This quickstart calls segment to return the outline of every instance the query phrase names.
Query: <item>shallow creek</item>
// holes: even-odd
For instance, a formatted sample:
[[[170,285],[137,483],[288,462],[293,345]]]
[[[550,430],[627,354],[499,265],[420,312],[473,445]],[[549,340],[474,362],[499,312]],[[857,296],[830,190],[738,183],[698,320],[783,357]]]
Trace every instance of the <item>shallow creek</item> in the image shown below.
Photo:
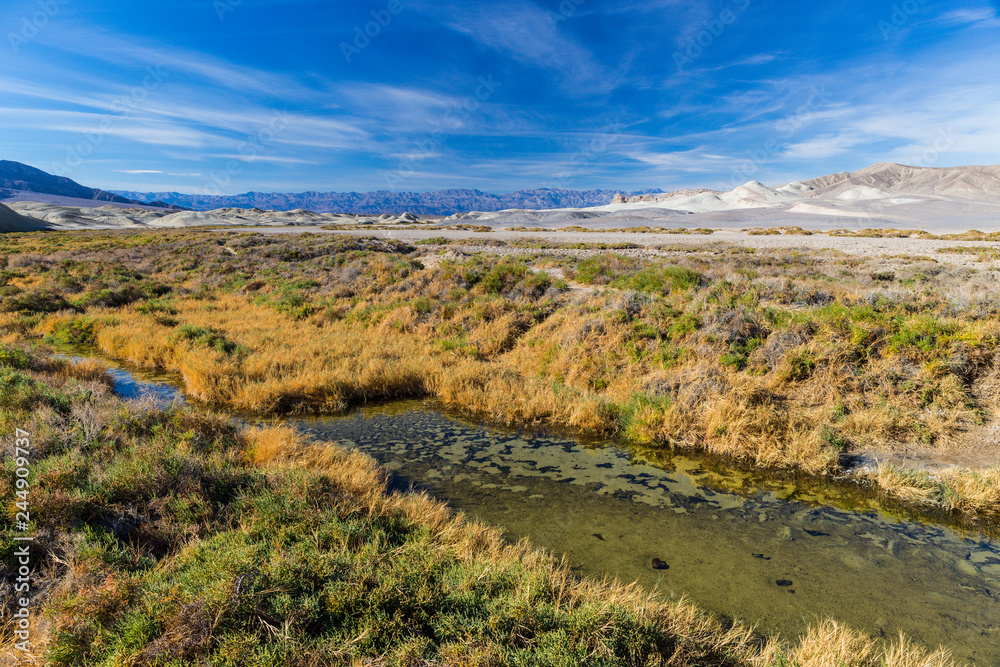
[[[367,452],[393,473],[396,486],[422,488],[471,517],[502,528],[510,540],[524,537],[558,555],[565,554],[576,573],[598,577],[608,575],[659,591],[664,598],[684,595],[700,607],[753,624],[763,633],[779,633],[791,639],[816,620],[830,617],[875,636],[897,637],[901,630],[924,647],[946,646],[956,658],[978,665],[1000,665],[1000,543],[980,535],[963,533],[929,521],[908,521],[879,510],[873,501],[849,499],[844,491],[794,479],[768,483],[702,459],[665,455],[653,465],[609,442],[586,442],[564,434],[508,430],[474,423],[439,411],[431,402],[404,401],[356,410],[345,416],[287,419],[315,437]],[[180,396],[177,378],[116,368],[116,391],[131,399],[151,390],[163,402]]]

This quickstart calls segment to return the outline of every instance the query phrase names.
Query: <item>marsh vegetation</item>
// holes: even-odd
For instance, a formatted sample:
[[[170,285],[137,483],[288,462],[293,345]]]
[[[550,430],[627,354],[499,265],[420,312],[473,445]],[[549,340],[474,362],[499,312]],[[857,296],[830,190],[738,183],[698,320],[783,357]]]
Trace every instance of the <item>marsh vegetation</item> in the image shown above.
[[[903,639],[885,644],[826,621],[793,642],[763,639],[746,627],[707,616],[684,601],[661,602],[633,587],[578,579],[562,564],[524,543],[507,543],[497,530],[469,522],[424,495],[388,492],[385,473],[367,456],[310,440],[288,427],[243,428],[224,418],[183,407],[164,408],[116,399],[101,364],[52,360],[9,345],[0,345],[0,421],[6,433],[16,426],[32,433],[34,450],[32,489],[34,664],[59,665],[419,665],[827,665],[832,658],[845,665],[941,666],[951,664],[943,653],[928,655]],[[0,524],[5,557],[0,568],[9,587],[14,520],[6,511]],[[8,659],[13,653],[13,596],[5,596],[0,644]],[[5,459],[0,494],[13,492],[13,460]]]
[[[181,372],[190,394],[210,404],[251,412],[331,411],[371,399],[433,395],[446,404],[504,423],[549,423],[625,437],[654,446],[704,449],[769,466],[795,467],[813,473],[834,473],[858,449],[950,451],[995,417],[1000,299],[992,288],[994,276],[919,258],[896,257],[875,261],[831,252],[761,251],[716,243],[671,251],[665,258],[643,258],[597,249],[561,256],[557,247],[511,256],[455,253],[387,240],[320,235],[277,235],[170,232],[108,232],[4,237],[0,325],[9,341],[46,335],[64,341],[93,343],[110,355],[144,366]],[[927,475],[884,465],[868,476],[888,493],[969,513],[994,512],[1000,499],[997,470]]]

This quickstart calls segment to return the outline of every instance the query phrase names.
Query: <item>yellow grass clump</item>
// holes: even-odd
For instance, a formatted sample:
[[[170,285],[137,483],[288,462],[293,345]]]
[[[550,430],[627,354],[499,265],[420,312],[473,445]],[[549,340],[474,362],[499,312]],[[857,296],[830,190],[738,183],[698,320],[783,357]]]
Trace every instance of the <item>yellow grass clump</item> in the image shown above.
[[[971,515],[982,514],[995,514],[1000,502],[1000,468],[973,470],[954,468],[933,473],[902,469],[892,464],[880,463],[875,471],[867,475],[884,493],[909,503],[940,506],[946,509]]]
[[[811,626],[797,647],[789,652],[789,662],[796,667],[948,667],[955,665],[948,652],[943,649],[932,652],[926,652],[916,647],[902,634],[897,641],[886,645],[880,641],[873,640],[858,632],[844,627],[832,620],[827,620],[816,626]]]

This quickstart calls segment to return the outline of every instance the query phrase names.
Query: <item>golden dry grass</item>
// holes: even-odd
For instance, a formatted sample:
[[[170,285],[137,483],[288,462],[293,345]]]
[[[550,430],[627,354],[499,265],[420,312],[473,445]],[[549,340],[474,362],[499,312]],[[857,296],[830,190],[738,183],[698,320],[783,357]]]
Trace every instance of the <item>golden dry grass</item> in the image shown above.
[[[987,470],[980,471],[960,470],[952,470],[941,474],[941,480],[955,491],[955,499],[952,506],[956,509],[973,512],[989,510],[1000,505],[1000,468],[994,468]]]
[[[383,495],[387,477],[372,458],[358,451],[347,451],[339,447],[309,442],[295,428],[288,426],[271,426],[245,430],[243,434],[246,442],[248,463],[261,467],[286,467],[301,466],[320,471],[340,487],[358,496],[365,497],[370,503],[375,498]]]
[[[176,327],[128,309],[90,312],[99,321],[94,342],[108,354],[141,366],[165,368],[182,374],[188,393],[205,402],[252,413],[298,410],[337,411],[352,403],[385,398],[432,395],[451,408],[468,411],[502,423],[552,423],[595,432],[619,430],[636,441],[702,449],[768,466],[793,466],[815,474],[836,469],[843,441],[892,448],[914,430],[913,398],[887,383],[906,361],[895,355],[870,360],[867,375],[859,378],[846,361],[852,350],[816,339],[793,354],[813,360],[815,371],[801,378],[786,357],[771,374],[757,376],[725,367],[716,359],[693,355],[665,370],[621,354],[630,344],[630,324],[596,319],[590,314],[606,306],[607,295],[594,295],[518,335],[526,326],[522,316],[487,303],[474,313],[458,314],[445,325],[464,332],[476,355],[440,347],[441,323],[421,317],[409,304],[390,308],[372,323],[349,317],[296,319],[234,293],[207,300],[194,299],[177,302],[177,322],[218,333],[242,351],[231,353],[178,336]],[[935,408],[921,411],[917,432],[945,447],[969,424],[979,418],[954,374],[943,374],[935,382]],[[37,331],[50,334],[78,317],[59,313],[44,319]],[[1000,335],[1000,324],[982,322],[969,336],[982,339]],[[905,500],[918,498],[884,474],[878,481]],[[985,500],[992,495],[970,482],[959,487]],[[981,501],[955,504],[955,508],[986,507]],[[835,405],[845,413],[832,428]],[[363,301],[352,312],[375,306]]]
[[[254,305],[235,295],[228,295],[213,302],[209,308],[200,302],[183,302],[181,315],[187,324],[222,331],[227,338],[249,347],[252,352],[241,359],[176,337],[174,329],[134,313],[116,313],[114,323],[100,327],[95,343],[107,353],[136,365],[171,369],[182,374],[188,392],[198,399],[245,411],[266,412],[294,407],[327,410],[343,409],[349,401],[425,393],[427,347],[405,337],[364,336],[344,323],[334,322],[320,328],[290,321],[288,317],[266,307]],[[41,331],[51,331],[73,316],[56,316],[47,320]]]
[[[790,662],[797,667],[947,667],[954,664],[948,652],[942,649],[932,652],[928,652],[918,649],[902,634],[897,640],[888,644],[868,638],[862,634],[844,627],[832,620],[827,620],[816,626],[810,627],[798,646],[789,653]]]
[[[936,506],[970,515],[994,513],[1000,504],[1000,468],[973,470],[954,468],[933,473],[903,469],[891,464],[880,463],[874,471],[866,475],[882,492],[911,504]]]
[[[108,375],[109,366],[100,360],[92,359],[82,359],[72,362],[66,361],[61,371],[65,376],[77,379],[82,381],[101,382],[110,386],[114,383]]]
[[[408,396],[434,396],[447,406],[503,423],[547,423],[626,437],[655,446],[701,449],[767,466],[794,467],[813,473],[838,471],[840,455],[866,448],[898,450],[913,445],[946,449],[958,445],[964,433],[1000,409],[1000,394],[987,380],[997,377],[1000,303],[984,278],[954,273],[928,260],[894,258],[891,272],[883,264],[829,253],[819,256],[793,250],[762,252],[720,244],[680,250],[666,262],[621,255],[593,255],[582,261],[552,256],[534,259],[534,269],[558,267],[592,287],[568,291],[511,259],[483,255],[463,260],[434,257],[423,269],[413,251],[374,241],[311,253],[330,239],[281,240],[255,235],[165,233],[25,239],[16,281],[48,290],[94,280],[95,266],[66,269],[57,284],[30,272],[33,262],[48,267],[83,253],[104,261],[112,256],[138,275],[105,288],[173,289],[167,304],[144,302],[118,308],[100,308],[101,300],[68,298],[97,323],[96,344],[108,354],[139,365],[167,368],[181,374],[191,395],[208,403],[254,413],[339,410],[354,402]],[[80,313],[31,316],[0,314],[0,340],[14,341],[30,333],[57,333]],[[216,338],[180,335],[184,327],[195,327]],[[676,285],[670,280],[682,274],[691,280]]]

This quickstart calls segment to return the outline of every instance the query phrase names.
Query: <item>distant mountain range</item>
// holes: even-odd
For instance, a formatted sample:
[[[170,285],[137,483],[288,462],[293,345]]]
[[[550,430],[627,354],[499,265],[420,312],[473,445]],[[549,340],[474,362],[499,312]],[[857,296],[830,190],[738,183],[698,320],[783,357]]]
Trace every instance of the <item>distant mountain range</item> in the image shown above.
[[[581,192],[543,189],[493,195],[476,190],[450,190],[428,193],[305,193],[300,195],[251,193],[234,197],[194,197],[169,193],[149,194],[128,192],[110,193],[110,206],[94,206],[94,198],[109,197],[109,193],[86,188],[15,163],[0,163],[6,180],[18,189],[15,197],[4,199],[10,208],[0,208],[0,231],[102,227],[189,227],[209,225],[257,226],[360,225],[398,225],[414,221],[413,215],[426,217],[459,211],[450,218],[493,227],[558,228],[568,226],[604,229],[657,226],[721,229],[769,227],[799,227],[808,230],[857,228],[918,229],[954,232],[1000,229],[1000,166],[930,168],[881,163],[853,172],[844,172],[773,187],[752,180],[728,192],[700,189],[638,194],[600,190]],[[175,206],[210,209],[210,212],[139,206],[137,202],[169,198]],[[31,192],[29,188],[58,193]],[[345,211],[363,216],[339,214]]]
[[[939,227],[947,221],[956,226],[997,228],[1000,224],[1000,166],[973,166],[930,169],[882,162],[852,173],[844,172],[774,187],[752,181],[727,192],[701,189],[666,192],[659,190],[628,192],[609,190],[578,191],[549,189],[522,190],[501,195],[463,188],[430,192],[266,193],[254,192],[232,196],[187,195],[172,192],[150,193],[96,190],[16,162],[0,161],[0,202],[34,201],[62,207],[95,208],[93,201],[109,203],[116,207],[205,211],[231,210],[286,211],[300,217],[303,209],[318,214],[400,215],[407,212],[423,216],[457,216],[490,224],[551,223],[587,220],[600,224],[637,223],[644,220],[685,218],[685,223],[712,226],[739,224],[831,224],[837,219],[875,226],[916,224],[920,219]]]
[[[82,200],[91,200],[122,206],[148,206],[156,208],[189,209],[204,211],[226,208],[260,209],[286,211],[304,209],[320,213],[389,214],[451,215],[462,212],[477,211],[489,212],[510,209],[543,209],[588,207],[609,204],[616,195],[634,196],[661,193],[661,190],[644,190],[633,192],[614,190],[592,190],[580,191],[545,189],[525,190],[503,194],[497,194],[467,189],[455,189],[432,192],[337,192],[272,193],[251,192],[232,196],[217,196],[185,194],[174,192],[150,193],[127,191],[107,191],[83,186],[67,178],[55,176],[33,167],[14,161],[0,161],[0,200],[29,198],[29,193],[43,195],[46,202],[67,205],[83,206]]]
[[[115,191],[117,195],[140,200],[154,200],[196,210],[215,210],[223,208],[252,208],[287,211],[301,209],[322,213],[387,214],[452,215],[456,213],[474,211],[492,212],[509,209],[536,209],[579,208],[606,205],[617,195],[635,196],[659,193],[663,190],[647,190],[625,193],[619,190],[594,190],[580,191],[545,189],[525,190],[503,194],[498,194],[466,189],[452,189],[432,192],[398,192],[382,191],[362,193],[308,192],[295,194],[250,192],[242,195],[226,196],[187,195],[173,192],[145,193],[126,191]]]
[[[702,189],[633,196],[618,195],[613,202],[617,204],[657,204],[672,209],[693,212],[780,205],[807,200],[826,199],[842,204],[867,201],[872,202],[883,201],[890,205],[908,202],[900,197],[952,198],[958,200],[970,200],[982,203],[1000,204],[1000,165],[934,168],[908,166],[895,163],[878,163],[854,172],[841,172],[774,188],[752,181],[729,192]]]
[[[168,204],[154,201],[149,203],[133,198],[128,198],[99,189],[85,187],[68,178],[55,176],[33,167],[17,162],[0,160],[0,200],[17,196],[21,193],[28,192],[72,199],[87,200],[123,205],[140,205],[167,208],[175,208]]]

